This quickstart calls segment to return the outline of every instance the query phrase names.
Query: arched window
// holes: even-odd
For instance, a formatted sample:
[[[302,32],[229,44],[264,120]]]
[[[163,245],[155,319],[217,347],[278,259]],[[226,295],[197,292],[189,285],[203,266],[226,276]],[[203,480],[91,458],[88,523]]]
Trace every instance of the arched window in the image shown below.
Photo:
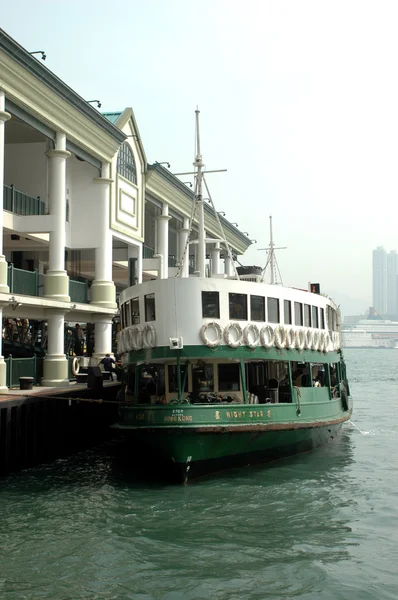
[[[128,143],[124,142],[119,151],[117,161],[117,172],[124,177],[130,181],[135,184],[137,183],[137,176],[136,167],[133,154],[131,149]]]

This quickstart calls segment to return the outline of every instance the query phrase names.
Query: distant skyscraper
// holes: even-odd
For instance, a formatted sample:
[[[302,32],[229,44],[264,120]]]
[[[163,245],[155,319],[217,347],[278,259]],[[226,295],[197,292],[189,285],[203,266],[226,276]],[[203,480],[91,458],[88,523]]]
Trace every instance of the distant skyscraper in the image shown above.
[[[387,255],[384,247],[378,246],[373,252],[373,305],[377,312],[381,314],[387,314]]]
[[[398,315],[398,256],[396,250],[392,250],[387,256],[387,313],[390,315]]]

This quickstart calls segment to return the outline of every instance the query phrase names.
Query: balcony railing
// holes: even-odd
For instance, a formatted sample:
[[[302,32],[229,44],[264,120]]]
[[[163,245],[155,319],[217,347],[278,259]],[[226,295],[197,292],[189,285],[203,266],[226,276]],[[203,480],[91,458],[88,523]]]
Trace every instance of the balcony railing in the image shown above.
[[[144,259],[148,259],[153,258],[154,253],[154,249],[151,248],[146,246],[143,246],[143,257]]]
[[[38,296],[39,284],[39,275],[37,271],[28,271],[15,268],[12,263],[8,265],[7,280],[7,284],[11,293],[14,293],[32,296]]]
[[[88,303],[88,280],[80,281],[69,279],[69,293],[71,301],[85,304]]]
[[[13,185],[10,186],[4,185],[4,202],[3,209],[23,216],[30,215],[41,215],[45,214],[45,204],[39,197],[35,198],[25,194],[15,189]]]
[[[15,268],[12,263],[8,265],[7,280],[7,284],[11,293],[33,296],[43,295],[39,291],[40,287],[39,280],[41,277],[37,271],[29,271]],[[82,280],[80,281],[69,279],[69,293],[71,301],[86,304],[88,303],[88,280]]]

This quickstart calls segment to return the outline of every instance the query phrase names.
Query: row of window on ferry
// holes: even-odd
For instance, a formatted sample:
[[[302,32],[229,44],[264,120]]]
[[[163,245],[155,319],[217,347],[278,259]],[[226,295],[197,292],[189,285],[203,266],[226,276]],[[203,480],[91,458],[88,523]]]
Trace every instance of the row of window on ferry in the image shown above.
[[[280,323],[280,306],[282,301],[277,298],[259,296],[233,293],[229,293],[229,319],[234,320],[259,322]],[[325,329],[325,310],[308,304],[283,300],[283,324],[301,326]],[[220,319],[220,307],[219,292],[209,291],[202,291],[202,318]],[[140,324],[140,316],[139,297],[127,301],[121,307],[121,327]],[[156,321],[155,302],[155,294],[144,295],[145,322]],[[332,307],[327,306],[328,330],[337,331],[337,317],[336,312]]]
[[[229,320],[276,323],[283,323],[287,325],[293,325],[325,329],[325,310],[316,306],[277,298],[233,293],[229,293]],[[220,307],[219,292],[209,291],[202,291],[202,318],[220,319]],[[328,328],[333,331],[337,330],[337,316],[336,311],[328,305]],[[281,321],[281,305],[283,301],[283,321]]]

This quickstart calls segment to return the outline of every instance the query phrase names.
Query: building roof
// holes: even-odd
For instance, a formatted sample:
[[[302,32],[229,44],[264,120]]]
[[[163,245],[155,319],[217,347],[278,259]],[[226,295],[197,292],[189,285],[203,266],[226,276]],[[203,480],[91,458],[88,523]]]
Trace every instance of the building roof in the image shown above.
[[[121,111],[119,112],[112,112],[102,113],[103,116],[113,124],[115,124],[121,115],[122,113]]]
[[[53,73],[39,60],[33,56],[2,29],[0,29],[0,50],[6,54],[28,71],[58,95],[82,113],[89,119],[104,130],[121,144],[125,139],[125,135],[97,110]]]

